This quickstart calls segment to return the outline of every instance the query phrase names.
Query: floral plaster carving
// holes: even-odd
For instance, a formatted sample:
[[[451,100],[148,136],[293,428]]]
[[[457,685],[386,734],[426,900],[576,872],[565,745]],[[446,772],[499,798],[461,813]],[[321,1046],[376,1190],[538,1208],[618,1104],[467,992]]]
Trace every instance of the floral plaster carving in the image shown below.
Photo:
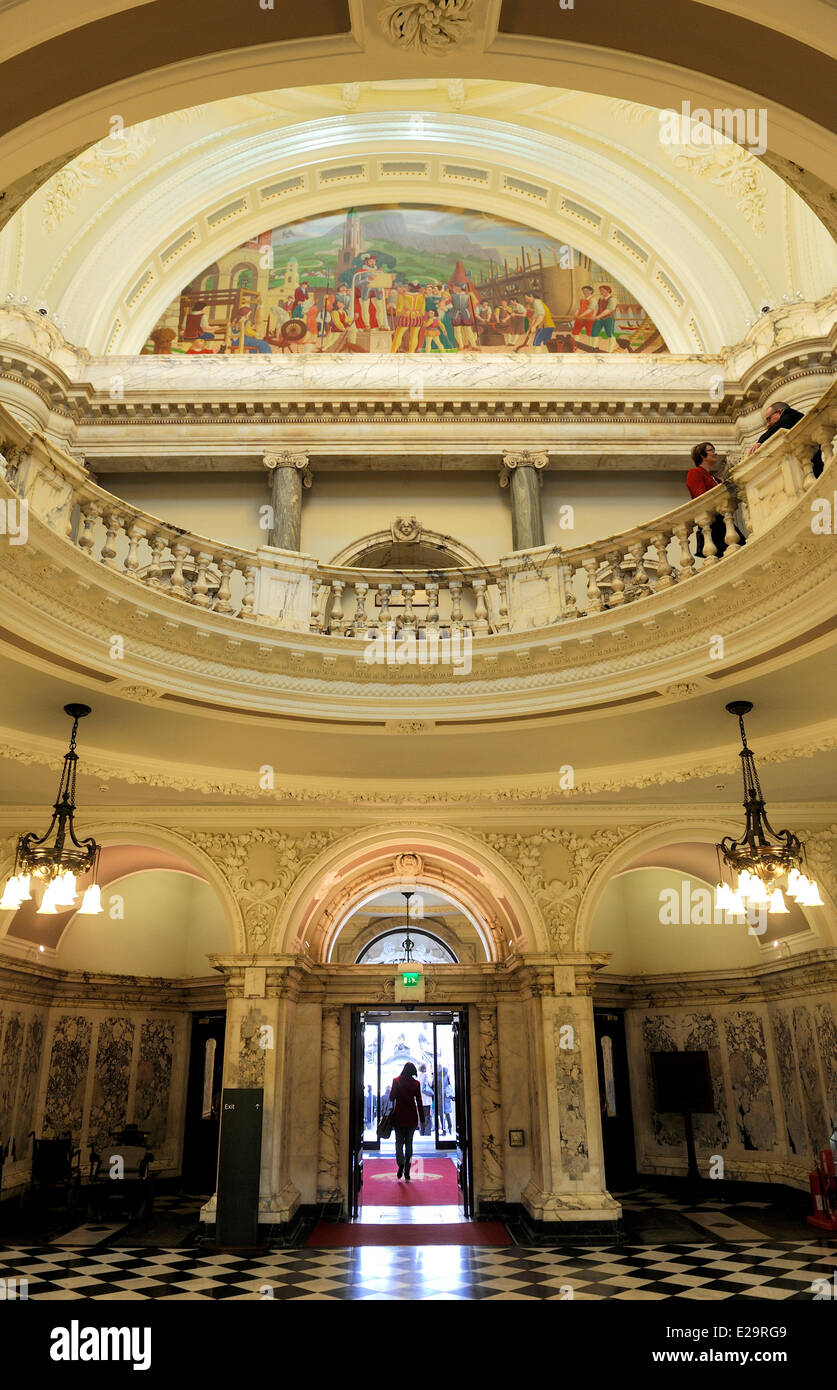
[[[589,835],[577,834],[569,830],[548,828],[531,835],[490,833],[480,837],[510,863],[523,879],[542,913],[551,944],[555,950],[571,950],[578,908],[585,890],[594,872],[607,856],[632,833],[632,828],[625,827],[592,831]],[[551,844],[563,847],[569,871],[565,878],[546,878],[542,862],[545,848]]]
[[[138,163],[154,142],[150,121],[146,121],[109,136],[81,154],[62,169],[45,184],[42,225],[47,232],[53,232],[69,216],[74,212],[79,199],[88,188],[99,186],[105,179],[114,180],[126,169]]]
[[[271,937],[288,891],[304,869],[331,843],[345,833],[341,830],[309,832],[297,838],[272,829],[257,829],[234,836],[228,833],[185,832],[187,838],[211,858],[223,872],[242,911],[249,950],[262,951]],[[250,865],[251,852],[265,849],[274,866],[275,877],[267,879],[253,876]]]
[[[393,3],[389,0],[379,11],[380,25],[385,36],[398,47],[415,49],[432,54],[442,52],[467,34],[473,22],[473,0],[410,0],[406,3]]]
[[[661,146],[672,158],[676,168],[684,169],[722,189],[737,199],[736,208],[752,227],[755,236],[760,237],[764,234],[766,189],[762,172],[758,162],[749,152],[734,144],[719,144],[708,148],[685,145],[665,145]]]

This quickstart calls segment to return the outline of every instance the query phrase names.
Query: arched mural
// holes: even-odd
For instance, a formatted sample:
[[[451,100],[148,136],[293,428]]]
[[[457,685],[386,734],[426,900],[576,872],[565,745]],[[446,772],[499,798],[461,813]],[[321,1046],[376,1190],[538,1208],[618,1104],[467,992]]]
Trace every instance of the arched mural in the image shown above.
[[[655,353],[668,351],[659,329],[633,294],[606,269],[575,248],[528,227],[483,212],[419,205],[349,209],[273,228],[235,248],[196,275],[156,323],[146,346],[146,352],[204,354],[239,352],[482,353]]]

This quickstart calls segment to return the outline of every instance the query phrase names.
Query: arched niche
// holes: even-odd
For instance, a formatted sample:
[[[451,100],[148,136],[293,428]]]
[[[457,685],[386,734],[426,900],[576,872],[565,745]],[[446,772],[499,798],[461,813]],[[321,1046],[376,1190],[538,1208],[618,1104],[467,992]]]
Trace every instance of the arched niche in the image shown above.
[[[419,526],[415,539],[403,539],[397,536],[394,523],[392,529],[376,531],[354,541],[342,549],[330,562],[334,566],[380,568],[417,569],[442,569],[480,567],[485,563],[477,553],[458,539]]]

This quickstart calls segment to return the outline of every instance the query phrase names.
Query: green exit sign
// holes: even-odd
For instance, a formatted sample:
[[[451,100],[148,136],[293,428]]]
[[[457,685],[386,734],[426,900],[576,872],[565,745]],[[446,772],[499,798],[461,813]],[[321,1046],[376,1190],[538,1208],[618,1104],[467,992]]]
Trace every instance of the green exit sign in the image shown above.
[[[403,986],[409,986],[414,987],[418,985],[420,977],[420,972],[414,971],[404,971],[401,976]]]

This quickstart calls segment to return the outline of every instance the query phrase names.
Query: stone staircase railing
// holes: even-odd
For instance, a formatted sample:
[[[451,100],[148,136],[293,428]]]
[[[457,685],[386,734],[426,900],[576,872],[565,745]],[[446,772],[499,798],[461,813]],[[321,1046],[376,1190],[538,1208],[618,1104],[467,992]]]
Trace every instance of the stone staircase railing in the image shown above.
[[[819,446],[826,467],[832,462],[837,434],[837,383],[791,432],[782,432],[730,470],[729,483],[640,526],[590,544],[567,550],[549,546],[513,553],[491,566],[443,570],[390,570],[322,565],[310,556],[268,547],[248,550],[220,543],[161,521],[96,486],[84,465],[44,438],[27,432],[13,416],[0,407],[0,469],[8,496],[24,499],[30,510],[94,562],[126,575],[142,586],[205,611],[289,631],[363,637],[390,628],[396,631],[468,632],[476,636],[533,629],[618,608],[683,583],[707,567],[729,562],[741,548],[735,521],[749,540],[774,527],[813,483],[812,456]],[[720,556],[711,533],[715,519],[723,520],[726,548]]]

